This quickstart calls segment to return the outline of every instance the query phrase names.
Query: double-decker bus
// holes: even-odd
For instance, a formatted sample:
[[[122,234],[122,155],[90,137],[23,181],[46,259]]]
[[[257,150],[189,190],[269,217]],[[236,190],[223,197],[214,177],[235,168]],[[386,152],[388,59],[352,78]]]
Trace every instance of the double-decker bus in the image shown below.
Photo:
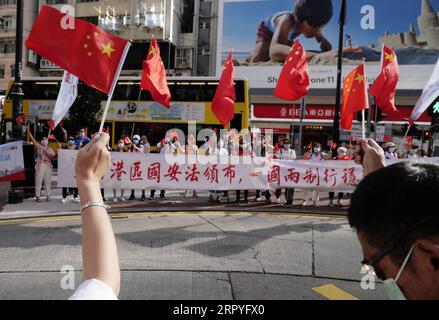
[[[219,130],[223,128],[211,110],[211,105],[218,83],[218,79],[209,77],[173,78],[167,78],[172,97],[172,103],[169,109],[153,101],[149,92],[145,91],[140,92],[140,77],[121,77],[118,81],[104,126],[111,135],[111,141],[112,147],[116,147],[119,138],[129,136],[133,133],[147,136],[152,148],[161,140],[170,129],[179,129],[187,135],[189,122],[196,123],[196,132],[206,128]],[[27,121],[35,133],[47,131],[47,122],[51,118],[60,87],[61,77],[57,78],[42,77],[40,78],[26,78],[22,80],[24,93],[23,108]],[[235,117],[227,129],[233,128],[238,130],[249,129],[249,114],[250,106],[248,80],[238,79],[235,82],[236,97],[235,110]],[[12,130],[12,102],[10,92],[13,84],[11,80],[6,96],[1,123],[1,131],[3,139],[7,138]],[[101,119],[97,118],[95,127],[87,128],[89,135],[98,130]],[[54,133],[58,140],[62,138],[61,130],[57,129]],[[80,95],[85,85],[80,82],[78,89]],[[75,128],[66,128],[70,135],[74,135]],[[105,95],[101,104],[103,108],[107,98]]]

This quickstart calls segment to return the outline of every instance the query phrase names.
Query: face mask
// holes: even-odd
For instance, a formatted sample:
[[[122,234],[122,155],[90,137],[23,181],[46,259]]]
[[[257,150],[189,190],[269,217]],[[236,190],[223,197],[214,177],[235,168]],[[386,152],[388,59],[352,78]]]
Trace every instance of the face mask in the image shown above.
[[[285,146],[288,150],[289,149],[291,145],[289,144],[285,144]]]
[[[404,261],[395,279],[392,278],[385,280],[383,284],[387,294],[390,300],[407,300],[402,291],[399,287],[397,283],[403,271],[406,266],[415,247],[415,245],[413,245],[407,256]]]
[[[390,148],[389,151],[390,153],[394,153],[396,149],[394,148]]]
[[[137,145],[139,142],[139,140],[138,139],[135,139],[134,138],[133,143]]]
[[[314,148],[314,152],[316,153],[320,153],[321,151],[321,149],[319,148]]]
[[[119,149],[123,149],[125,145],[123,144],[118,144]]]
[[[48,141],[46,140],[42,140],[41,143],[42,146],[47,146],[48,145]]]

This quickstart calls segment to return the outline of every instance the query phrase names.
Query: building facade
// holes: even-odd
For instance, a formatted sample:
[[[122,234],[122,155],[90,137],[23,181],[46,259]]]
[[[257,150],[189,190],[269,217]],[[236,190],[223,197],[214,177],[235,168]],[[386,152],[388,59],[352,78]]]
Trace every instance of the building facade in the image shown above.
[[[44,5],[50,5],[60,10],[68,4],[74,11],[76,17],[90,22],[111,33],[123,38],[128,39],[133,43],[122,71],[122,75],[127,75],[135,76],[141,74],[142,62],[146,57],[151,38],[155,37],[159,43],[162,59],[169,75],[174,76],[205,76],[212,75],[214,68],[210,66],[215,57],[210,54],[215,52],[211,48],[211,42],[215,33],[215,20],[213,12],[215,5],[213,1],[193,0],[106,0],[102,1],[84,0],[38,0],[38,6],[39,10]],[[62,71],[46,59],[39,57],[35,68],[41,76],[58,76]]]
[[[11,79],[14,75],[15,65],[15,51],[16,29],[16,0],[1,0],[0,3],[0,95],[4,93],[7,89]],[[38,0],[24,0],[23,25],[24,33],[23,38],[26,39],[38,12]],[[36,61],[36,55],[24,50],[22,63],[23,69],[23,76],[33,76],[37,75],[34,69],[29,67],[29,62]]]

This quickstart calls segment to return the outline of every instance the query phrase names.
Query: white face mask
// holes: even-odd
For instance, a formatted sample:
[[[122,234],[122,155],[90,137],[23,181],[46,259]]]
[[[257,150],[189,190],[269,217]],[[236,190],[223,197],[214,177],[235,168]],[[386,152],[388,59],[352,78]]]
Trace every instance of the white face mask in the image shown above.
[[[396,149],[394,148],[390,148],[389,151],[390,153],[394,153]]]
[[[124,148],[124,144],[120,143],[122,144],[118,144],[119,149],[123,149]]]
[[[46,140],[41,140],[41,145],[43,146],[47,146],[48,145],[48,141]]]
[[[319,148],[314,148],[314,153],[320,153],[321,151],[321,149]]]

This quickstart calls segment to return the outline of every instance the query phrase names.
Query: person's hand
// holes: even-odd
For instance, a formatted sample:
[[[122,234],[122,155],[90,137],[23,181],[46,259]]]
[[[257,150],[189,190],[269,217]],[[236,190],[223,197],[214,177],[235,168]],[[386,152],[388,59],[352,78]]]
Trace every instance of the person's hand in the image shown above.
[[[79,151],[76,161],[75,168],[77,181],[90,182],[99,182],[105,174],[110,169],[111,160],[110,153],[106,147],[109,142],[110,136],[105,133],[100,133],[95,136],[94,141],[92,141]]]
[[[355,163],[363,166],[364,172],[364,176],[365,176],[384,167],[385,167],[385,157],[383,149],[372,139],[358,139],[358,150],[355,151],[354,155],[354,159]]]

